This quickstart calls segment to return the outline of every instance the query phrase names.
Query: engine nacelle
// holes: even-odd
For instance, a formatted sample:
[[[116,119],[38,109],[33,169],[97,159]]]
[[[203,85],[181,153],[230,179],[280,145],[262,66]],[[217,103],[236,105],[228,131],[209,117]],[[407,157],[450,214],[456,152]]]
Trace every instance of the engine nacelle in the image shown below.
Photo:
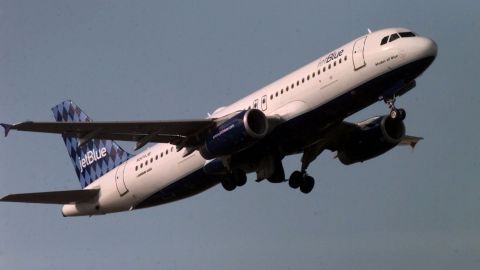
[[[365,161],[378,156],[388,151],[398,145],[405,134],[405,127],[403,121],[398,119],[393,119],[388,116],[383,116],[370,119],[360,124],[360,128],[351,134],[341,146],[338,150],[338,157],[341,162],[346,165]]]
[[[200,149],[201,155],[206,159],[212,159],[217,157],[229,155],[240,151],[251,145],[265,136],[268,130],[268,121],[264,113],[257,109],[252,109],[240,112],[224,122],[212,130],[205,140],[205,142]]]

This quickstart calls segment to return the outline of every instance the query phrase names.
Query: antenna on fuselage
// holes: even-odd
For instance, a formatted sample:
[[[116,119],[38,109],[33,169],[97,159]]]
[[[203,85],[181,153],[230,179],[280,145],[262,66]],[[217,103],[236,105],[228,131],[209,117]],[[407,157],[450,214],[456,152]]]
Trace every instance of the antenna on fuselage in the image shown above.
[[[369,34],[370,34],[373,32],[369,29],[371,28],[367,28]]]

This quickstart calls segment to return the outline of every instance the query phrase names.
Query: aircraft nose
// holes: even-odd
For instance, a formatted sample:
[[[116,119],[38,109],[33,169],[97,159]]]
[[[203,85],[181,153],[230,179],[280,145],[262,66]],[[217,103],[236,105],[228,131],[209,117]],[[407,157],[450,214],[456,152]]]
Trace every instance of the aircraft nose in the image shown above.
[[[438,48],[437,44],[431,39],[423,37],[419,37],[419,38],[415,44],[419,53],[424,57],[433,57],[435,58],[437,56]]]

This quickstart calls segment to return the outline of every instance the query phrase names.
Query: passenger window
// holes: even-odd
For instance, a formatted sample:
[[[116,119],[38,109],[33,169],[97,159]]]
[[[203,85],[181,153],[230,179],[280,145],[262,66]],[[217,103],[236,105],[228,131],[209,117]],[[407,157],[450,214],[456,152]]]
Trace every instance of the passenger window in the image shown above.
[[[379,45],[383,45],[387,43],[388,41],[389,36],[385,36],[383,39],[382,37],[381,44]]]
[[[270,97],[271,101],[273,98],[273,94],[271,94]]]
[[[324,73],[326,71],[326,67],[324,65],[323,70]]]
[[[135,166],[135,171],[139,170],[138,169],[138,166]]]
[[[278,92],[276,92],[275,95],[275,97],[278,97]]]
[[[342,59],[340,57],[339,62],[340,65],[342,63]]]
[[[158,155],[156,155],[155,160],[158,160]]]
[[[162,152],[160,156],[161,156],[162,159],[164,154],[163,152]]]
[[[286,88],[286,91],[290,90],[289,89],[288,85]]]
[[[150,163],[153,163],[153,156],[150,160]]]
[[[294,88],[294,84],[292,84],[291,87],[292,90]]]
[[[333,65],[336,66],[336,61],[334,61]]]
[[[297,86],[299,86],[299,81],[297,81]]]
[[[307,80],[311,79],[310,78],[310,75],[307,75]]]
[[[312,73],[312,78],[316,77],[315,76],[315,72]]]
[[[304,83],[305,79],[303,77],[302,79],[302,83]]]
[[[143,168],[143,163],[141,163],[140,166],[140,168]]]
[[[281,94],[283,94],[283,88],[281,91]]]
[[[392,34],[390,37],[389,43],[390,42],[392,42],[397,39],[400,38],[398,34],[394,33],[396,34]]]

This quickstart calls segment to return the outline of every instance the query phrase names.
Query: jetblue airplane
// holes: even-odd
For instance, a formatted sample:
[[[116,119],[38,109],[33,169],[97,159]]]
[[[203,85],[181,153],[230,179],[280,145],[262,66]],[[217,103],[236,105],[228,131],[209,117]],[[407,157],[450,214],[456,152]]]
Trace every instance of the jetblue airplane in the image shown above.
[[[404,126],[405,110],[395,107],[395,99],[416,87],[416,80],[433,62],[437,54],[437,46],[434,41],[403,28],[390,28],[366,34],[340,47],[234,103],[217,109],[205,119],[172,121],[106,122],[94,122],[72,101],[64,101],[52,108],[56,122],[24,122],[12,125],[3,123],[6,137],[11,130],[61,134],[83,189],[77,190],[16,194],[6,196],[0,201],[61,204],[63,216],[97,215],[145,208],[175,201],[200,193],[220,183],[228,192],[244,185],[247,179],[246,174],[255,172],[257,181],[267,180],[273,183],[287,182],[291,188],[308,193],[314,188],[314,178],[307,173],[308,166],[325,150],[336,152],[338,160],[346,165],[365,161],[383,154],[398,145],[414,146],[422,138],[406,135]],[[357,123],[345,122],[346,118],[378,101],[385,101],[389,113]],[[301,167],[286,179],[282,161],[286,155],[302,154]],[[136,141],[136,151],[149,143],[158,143],[136,155],[126,152],[113,140]]]

